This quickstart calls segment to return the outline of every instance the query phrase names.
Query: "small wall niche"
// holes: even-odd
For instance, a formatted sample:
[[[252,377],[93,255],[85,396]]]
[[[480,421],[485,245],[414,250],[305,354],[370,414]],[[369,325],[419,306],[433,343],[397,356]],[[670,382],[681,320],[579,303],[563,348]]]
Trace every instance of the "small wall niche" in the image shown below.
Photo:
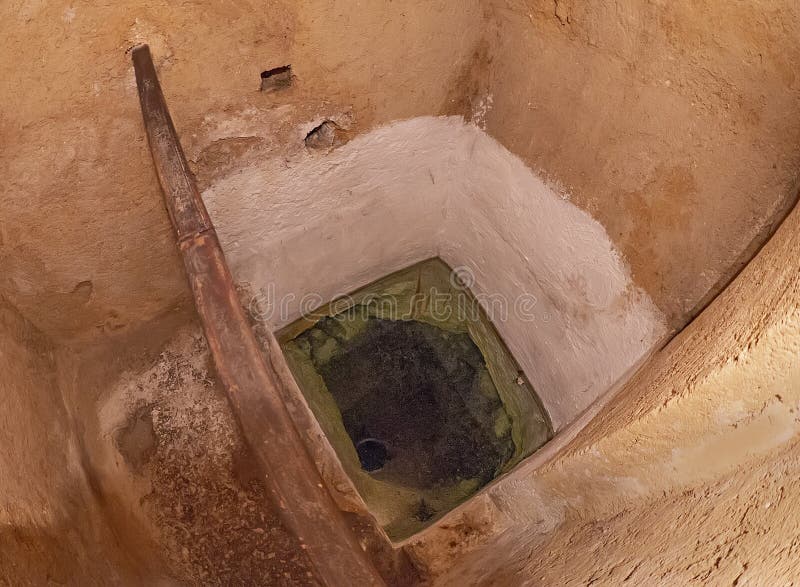
[[[424,528],[544,445],[553,435],[552,425],[537,395],[463,279],[437,257],[385,277],[315,311],[277,332],[277,337],[293,375],[344,468],[366,504],[392,540],[402,540]]]
[[[261,72],[260,76],[261,80],[260,87],[260,91],[270,93],[281,89],[288,88],[292,83],[292,69],[290,64],[270,69]]]

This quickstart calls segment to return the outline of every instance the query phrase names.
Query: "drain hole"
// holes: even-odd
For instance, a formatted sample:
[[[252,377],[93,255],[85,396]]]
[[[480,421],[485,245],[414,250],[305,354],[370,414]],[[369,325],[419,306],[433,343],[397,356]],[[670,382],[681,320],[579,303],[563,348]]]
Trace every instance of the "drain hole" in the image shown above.
[[[372,472],[380,470],[389,459],[389,455],[387,447],[382,441],[372,438],[362,439],[357,445],[356,449],[363,469],[368,472]]]
[[[291,64],[282,66],[263,71],[260,75],[261,79],[261,84],[260,88],[262,92],[270,92],[290,86],[292,81]]]

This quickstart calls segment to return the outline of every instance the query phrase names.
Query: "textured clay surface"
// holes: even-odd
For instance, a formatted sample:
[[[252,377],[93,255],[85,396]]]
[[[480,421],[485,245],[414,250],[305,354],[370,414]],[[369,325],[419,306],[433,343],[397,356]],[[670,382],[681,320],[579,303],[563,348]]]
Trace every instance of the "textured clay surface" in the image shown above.
[[[279,521],[267,497],[262,480],[234,420],[227,400],[215,381],[206,344],[197,325],[173,331],[156,328],[136,339],[120,341],[123,356],[109,361],[108,348],[85,350],[78,368],[80,410],[91,410],[97,417],[86,416],[85,442],[98,484],[104,494],[114,496],[116,521],[126,512],[127,537],[138,534],[158,552],[160,580],[170,583],[201,585],[317,585],[306,556]],[[87,401],[96,394],[95,404]]]
[[[743,3],[712,0],[685,2],[546,0],[491,0],[485,63],[472,74],[473,94],[491,96],[492,105],[485,117],[486,130],[533,167],[564,187],[574,202],[600,221],[630,263],[636,284],[644,288],[668,317],[672,326],[682,326],[709,290],[729,279],[770,231],[773,217],[797,199],[800,131],[800,81],[797,75],[800,52],[795,33],[800,25],[800,10],[793,0],[759,0]]]
[[[606,260],[620,252],[614,299],[596,298],[590,271],[559,272],[564,255],[541,257],[554,270],[539,288],[589,295],[589,306],[569,305],[565,317],[582,316],[595,334],[562,342],[576,351],[561,371],[603,391],[614,378],[603,360],[624,355],[598,339],[630,343],[617,376],[644,354],[657,329],[621,301],[642,289],[676,328],[748,258],[795,196],[800,154],[799,6],[792,0],[700,1],[454,0],[363,2],[340,0],[69,2],[10,0],[0,5],[0,102],[0,502],[0,585],[309,584],[308,564],[272,514],[207,361],[198,328],[187,311],[187,290],[143,134],[129,57],[132,44],[149,42],[185,150],[202,190],[219,195],[220,231],[230,252],[255,225],[229,219],[265,208],[258,191],[240,189],[278,178],[277,169],[318,171],[342,152],[367,159],[387,123],[428,115],[462,115],[496,139],[602,229]],[[506,477],[404,546],[428,581],[444,585],[790,584],[798,578],[799,317],[800,220],[793,216],[731,288],[636,375],[566,449]],[[528,217],[532,191],[469,191],[482,231],[519,223],[500,250],[553,251],[519,246],[529,218],[548,224],[553,206]],[[392,154],[418,177],[393,223],[407,228],[432,209],[418,197],[442,178],[425,164],[442,143],[431,141],[422,161],[392,144]],[[375,265],[349,277],[360,284],[389,257],[398,264],[437,247],[397,240],[406,252],[373,251]],[[324,190],[297,199],[312,212],[287,207],[294,237],[301,237]],[[319,267],[284,254],[282,283],[294,287]],[[339,185],[338,202],[353,205],[351,190],[382,195],[381,182]],[[489,272],[498,255],[470,249],[467,238],[457,252]],[[563,423],[597,397],[564,393]],[[292,75],[262,92],[262,72],[290,64]],[[606,328],[630,318],[642,336],[627,340]],[[508,287],[535,284],[542,274],[502,274]],[[474,177],[497,178],[505,168],[490,156]],[[336,216],[312,244],[316,251],[339,225]],[[519,337],[514,354],[534,351],[534,337]],[[243,243],[239,259],[265,251]],[[564,252],[583,240],[562,241]]]
[[[0,60],[2,114],[0,118],[0,176],[0,292],[45,333],[59,339],[112,333],[162,314],[187,298],[185,283],[145,139],[128,48],[144,41],[150,45],[168,103],[191,166],[202,187],[249,158],[279,158],[304,146],[305,134],[329,119],[355,135],[378,124],[424,114],[444,114],[455,99],[455,82],[478,41],[483,14],[477,0],[435,0],[427,3],[385,2],[356,5],[347,0],[287,0],[175,3],[158,0],[99,4],[89,0],[55,4],[33,0],[13,0],[0,5],[0,34],[6,50]],[[260,92],[262,71],[292,64],[292,85],[273,92]]]

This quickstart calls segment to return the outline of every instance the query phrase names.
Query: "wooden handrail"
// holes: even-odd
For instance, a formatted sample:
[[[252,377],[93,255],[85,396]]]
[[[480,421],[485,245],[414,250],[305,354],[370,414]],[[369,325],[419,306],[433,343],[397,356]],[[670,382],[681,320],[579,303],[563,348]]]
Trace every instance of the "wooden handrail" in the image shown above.
[[[226,392],[244,436],[262,469],[262,477],[285,525],[296,536],[309,558],[321,583],[331,586],[363,586],[384,584],[328,491],[312,458],[295,427],[269,370],[239,300],[219,241],[190,171],[165,102],[148,46],[140,45],[131,50],[143,118],[155,167],[198,311],[220,381]]]

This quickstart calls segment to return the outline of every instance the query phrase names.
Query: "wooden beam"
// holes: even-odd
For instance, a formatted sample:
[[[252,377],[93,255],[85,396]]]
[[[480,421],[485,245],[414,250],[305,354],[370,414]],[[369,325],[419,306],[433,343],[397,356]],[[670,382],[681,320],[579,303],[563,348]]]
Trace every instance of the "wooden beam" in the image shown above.
[[[132,52],[142,113],[155,167],[185,266],[186,272],[220,380],[227,394],[244,436],[262,469],[262,477],[285,525],[296,536],[309,558],[321,583],[332,586],[354,586],[383,585],[382,581],[326,488],[317,468],[280,397],[276,383],[265,362],[237,295],[231,275],[213,225],[194,182],[169,113],[147,45],[138,45]]]

